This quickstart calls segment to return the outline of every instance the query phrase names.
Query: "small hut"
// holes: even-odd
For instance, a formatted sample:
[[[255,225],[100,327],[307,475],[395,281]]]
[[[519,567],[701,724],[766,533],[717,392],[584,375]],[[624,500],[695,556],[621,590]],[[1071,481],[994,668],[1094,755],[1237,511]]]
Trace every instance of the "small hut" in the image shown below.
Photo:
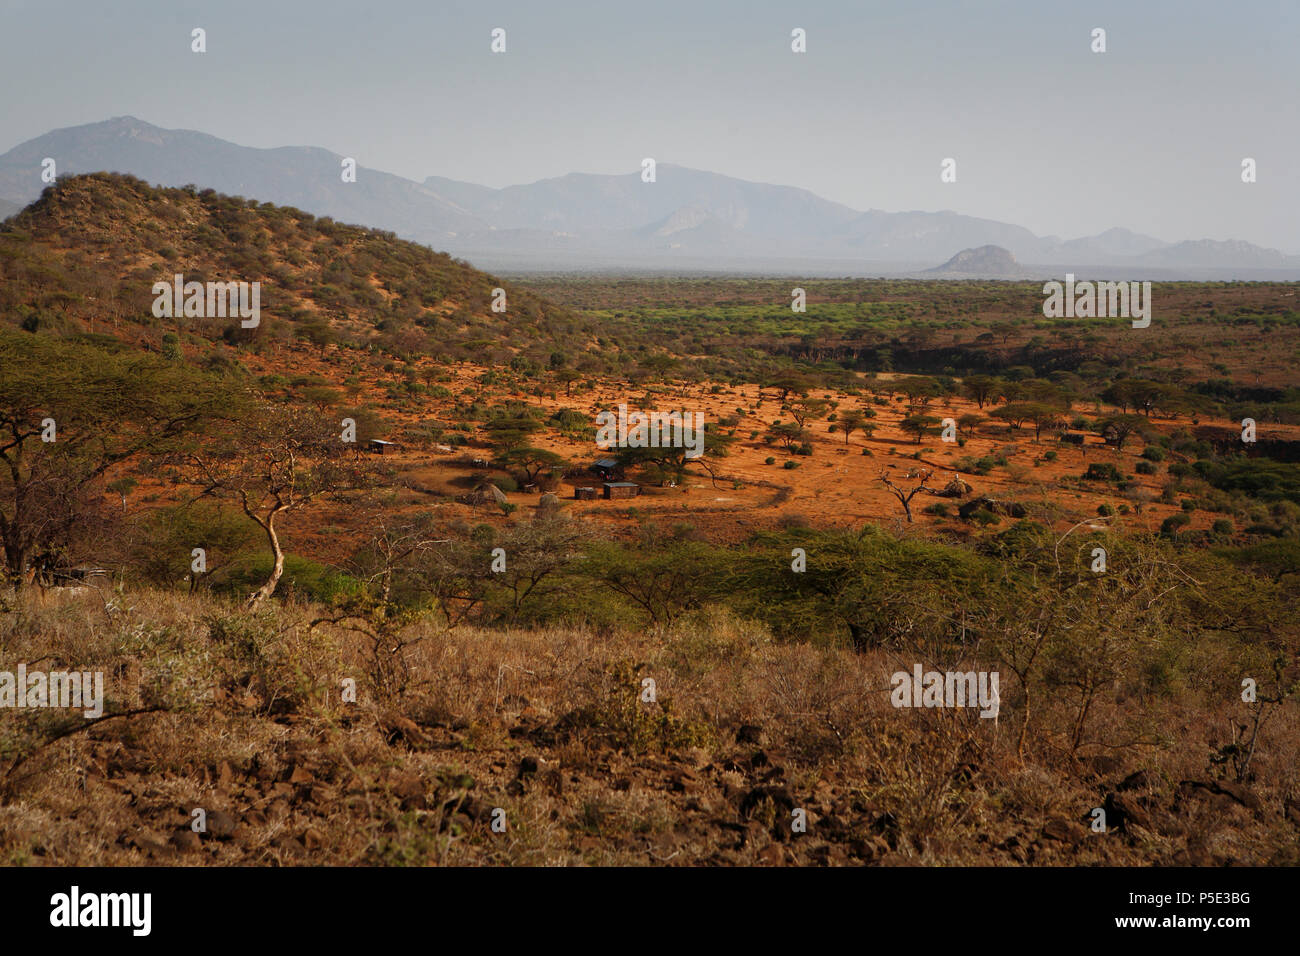
[[[401,445],[397,443],[385,440],[377,439],[371,439],[367,445],[367,450],[373,453],[383,455],[395,453],[401,449]]]
[[[591,471],[604,481],[608,482],[621,480],[622,476],[622,471],[616,459],[604,458],[596,461],[592,466]]]
[[[482,482],[469,493],[457,499],[463,503],[471,505],[504,504],[508,503],[508,499],[504,492],[494,484],[490,482]]]
[[[594,487],[584,486],[584,487],[575,487],[574,498],[578,500],[595,500],[598,496],[598,490]]]
[[[603,483],[604,499],[620,499],[636,497],[641,493],[640,485],[634,482],[619,481],[621,482],[607,482]]]
[[[940,490],[931,490],[930,493],[935,496],[947,498],[959,498],[971,493],[972,487],[964,480],[960,476],[955,476]]]

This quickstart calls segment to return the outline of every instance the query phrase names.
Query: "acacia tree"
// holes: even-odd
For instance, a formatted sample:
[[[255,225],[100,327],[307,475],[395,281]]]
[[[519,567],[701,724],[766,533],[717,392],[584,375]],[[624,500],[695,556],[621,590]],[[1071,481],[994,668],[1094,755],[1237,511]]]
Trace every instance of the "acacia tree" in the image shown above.
[[[1123,414],[1102,419],[1096,423],[1095,429],[1104,439],[1108,444],[1112,444],[1119,452],[1130,436],[1136,433],[1140,433],[1148,427],[1144,418],[1136,414]]]
[[[595,533],[589,525],[557,513],[541,513],[532,521],[511,526],[494,543],[505,551],[505,568],[489,575],[492,592],[488,599],[494,611],[508,623],[514,624],[524,615],[530,603],[555,603],[560,596],[580,591],[580,584],[562,573],[579,558],[583,545],[594,537]]]
[[[203,494],[232,499],[266,536],[272,558],[272,569],[266,582],[247,599],[247,607],[255,607],[274,593],[285,568],[279,523],[284,514],[304,508],[316,498],[360,484],[360,464],[345,461],[343,453],[346,448],[338,426],[315,413],[291,406],[260,404],[246,422],[242,422],[214,449],[193,452],[187,457]]]
[[[528,483],[533,483],[542,472],[562,467],[566,464],[566,458],[554,452],[530,446],[519,446],[506,451],[495,460],[497,464],[508,469],[517,468],[525,475]]]
[[[491,419],[482,426],[492,447],[501,454],[525,445],[529,437],[542,428],[542,422],[528,409],[511,409]]]
[[[722,563],[711,559],[709,567],[722,567],[716,590],[727,595],[740,611],[770,621],[775,631],[792,636],[824,636],[831,621],[843,626],[854,649],[862,653],[881,646],[927,656],[952,643],[953,634],[959,634],[967,603],[953,595],[977,598],[980,582],[996,565],[972,551],[941,545],[914,537],[891,535],[869,524],[856,531],[803,529],[756,535],[741,553]],[[793,545],[806,549],[809,573],[791,573],[789,559]]]
[[[975,429],[985,420],[984,416],[968,413],[960,416],[956,422],[959,431],[963,432],[969,437],[974,437]]]
[[[716,474],[710,458],[725,457],[734,438],[720,434],[715,430],[706,426],[703,435],[703,446],[699,457],[687,458],[685,446],[621,448],[616,457],[619,464],[626,469],[641,467],[653,478],[680,483],[685,476],[687,466],[692,463],[698,465],[716,482]]]
[[[965,378],[962,382],[962,391],[967,397],[976,401],[978,406],[981,410],[986,403],[990,401],[1001,383],[996,377],[985,375],[973,375]]]
[[[789,409],[791,415],[801,428],[806,426],[808,421],[820,418],[827,413],[828,401],[820,399],[803,399],[790,404]]]
[[[1024,406],[1027,417],[1034,427],[1035,433],[1035,441],[1040,440],[1041,433],[1045,430],[1051,431],[1059,430],[1065,426],[1066,422],[1059,408],[1049,403],[1031,402]]]
[[[1025,422],[1031,418],[1034,407],[1032,403],[1024,402],[1013,402],[991,411],[991,416],[1006,422],[1016,429],[1021,428]]]
[[[1171,647],[1186,647],[1202,634],[1237,635],[1243,654],[1257,660],[1273,641],[1286,603],[1273,603],[1270,583],[1222,565],[1211,565],[1208,556],[1183,553],[1152,539],[1093,532],[1093,518],[1059,535],[1046,527],[1028,527],[1013,545],[1014,560],[1004,562],[1005,585],[990,591],[990,605],[981,613],[991,649],[1020,684],[1018,754],[1033,740],[1047,739],[1050,719],[1058,731],[1050,745],[1072,754],[1090,741],[1087,729],[1098,711],[1114,702],[1117,683],[1124,680],[1135,685],[1154,679],[1144,662],[1163,660]],[[1097,573],[1092,566],[1098,546],[1107,554],[1105,573]],[[1113,743],[1115,724],[1106,732]]]
[[[902,420],[899,427],[904,431],[913,435],[915,441],[918,445],[926,434],[930,433],[934,426],[940,422],[939,418],[933,416],[911,415]]]
[[[190,594],[221,580],[235,562],[250,553],[257,546],[257,530],[235,509],[223,509],[207,501],[194,501],[149,511],[141,518],[130,552],[134,565],[146,580],[161,586],[173,586],[183,572]],[[204,551],[202,570],[194,566],[192,551],[197,547]]]
[[[783,423],[778,423],[771,424],[767,431],[767,437],[769,441],[780,441],[786,449],[791,449],[796,445],[807,441],[811,436],[808,430],[793,422]]]
[[[559,368],[552,373],[555,380],[565,385],[565,391],[566,397],[571,396],[571,390],[574,383],[580,381],[583,377],[582,373],[572,369],[566,368]]]
[[[669,625],[684,612],[701,606],[718,592],[718,556],[714,548],[704,542],[687,540],[676,536],[666,537],[647,527],[638,542],[602,541],[589,545],[579,569],[581,574],[638,608],[654,628]]]
[[[3,546],[5,574],[16,586],[32,582],[38,564],[49,567],[62,558],[102,511],[104,480],[109,470],[139,458],[180,448],[212,420],[230,413],[239,401],[219,379],[151,356],[120,354],[35,334],[0,330],[0,542]]]
[[[771,388],[779,392],[779,400],[782,405],[787,401],[791,393],[796,393],[805,396],[812,387],[811,381],[804,376],[795,374],[785,374],[774,378],[764,383],[759,390],[759,400],[761,405],[763,388]]]
[[[914,413],[919,408],[925,408],[939,396],[939,383],[930,378],[910,378],[905,380],[898,386],[898,390],[907,396],[907,410]]]
[[[855,431],[861,430],[869,437],[876,427],[869,423],[868,419],[875,416],[873,411],[857,409],[849,409],[838,414],[836,424],[844,433],[846,446],[848,445],[851,434]]]

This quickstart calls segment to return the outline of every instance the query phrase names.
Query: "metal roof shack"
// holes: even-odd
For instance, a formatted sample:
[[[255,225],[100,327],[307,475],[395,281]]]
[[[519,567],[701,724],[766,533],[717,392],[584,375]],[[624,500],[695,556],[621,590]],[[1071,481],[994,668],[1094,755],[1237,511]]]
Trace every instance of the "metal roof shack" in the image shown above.
[[[595,461],[591,468],[591,470],[603,479],[613,479],[621,476],[621,469],[616,459],[608,458],[603,458]]]
[[[619,499],[637,497],[641,491],[640,485],[633,482],[603,482],[604,498],[609,499]]]
[[[389,454],[397,452],[401,448],[400,444],[394,442],[378,439],[371,439],[368,443],[367,447],[369,451],[379,454]]]

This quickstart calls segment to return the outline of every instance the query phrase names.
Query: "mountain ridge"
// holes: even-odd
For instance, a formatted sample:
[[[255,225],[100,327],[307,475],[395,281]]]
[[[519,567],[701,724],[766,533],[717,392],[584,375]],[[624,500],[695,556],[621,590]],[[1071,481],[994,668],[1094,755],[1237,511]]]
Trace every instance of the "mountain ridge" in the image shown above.
[[[168,130],[127,115],[95,123],[57,129],[16,146],[0,157],[0,198],[26,204],[41,193],[41,160],[56,157],[59,175],[105,171],[132,174],[162,187],[192,184],[383,230],[491,266],[494,260],[573,266],[592,261],[689,265],[708,260],[895,263],[945,262],[960,251],[993,244],[1009,251],[1017,260],[1068,272],[1098,267],[1203,272],[1300,271],[1300,258],[1238,240],[1193,239],[1170,243],[1121,227],[1080,238],[1039,237],[1022,226],[954,212],[855,210],[798,187],[755,182],[666,163],[658,164],[655,183],[643,182],[640,174],[572,173],[499,189],[432,175],[419,182],[358,165],[356,182],[342,182],[340,155],[316,146],[244,147],[196,130]]]

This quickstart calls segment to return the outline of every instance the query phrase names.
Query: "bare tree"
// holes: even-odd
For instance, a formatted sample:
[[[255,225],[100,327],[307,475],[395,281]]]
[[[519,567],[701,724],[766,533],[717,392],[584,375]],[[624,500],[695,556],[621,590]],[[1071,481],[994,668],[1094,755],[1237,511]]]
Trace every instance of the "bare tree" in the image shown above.
[[[906,477],[910,480],[918,480],[914,487],[907,489],[899,487],[892,482],[886,471],[882,470],[879,479],[900,502],[903,507],[909,524],[913,521],[913,517],[910,505],[913,498],[924,490],[933,473],[930,469],[910,471]]]
[[[271,551],[273,567],[266,582],[248,598],[247,607],[255,607],[274,593],[284,570],[284,556],[278,523],[284,514],[304,508],[314,499],[359,483],[359,466],[354,462],[350,468],[343,461],[344,445],[339,428],[316,413],[300,408],[263,404],[218,450],[192,453],[188,458],[205,495],[230,498],[264,531]]]

